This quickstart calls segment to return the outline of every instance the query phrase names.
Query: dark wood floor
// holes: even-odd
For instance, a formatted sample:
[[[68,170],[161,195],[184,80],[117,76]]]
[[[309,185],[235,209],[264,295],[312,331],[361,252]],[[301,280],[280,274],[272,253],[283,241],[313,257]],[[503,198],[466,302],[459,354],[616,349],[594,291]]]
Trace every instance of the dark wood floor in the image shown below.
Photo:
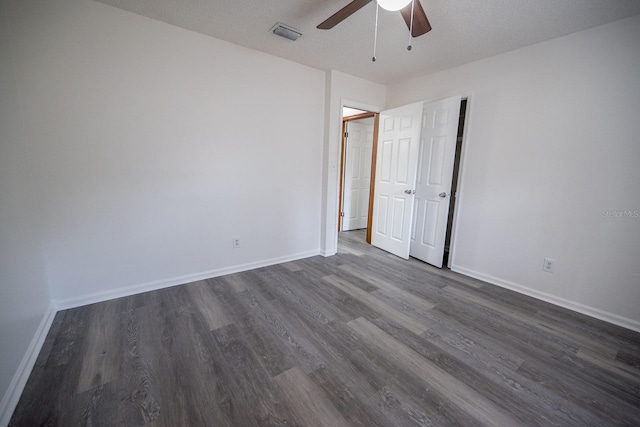
[[[342,234],[339,255],[330,258],[316,257],[64,311],[58,313],[10,424],[16,426],[58,425],[167,426],[207,426],[302,425],[308,426],[551,425],[575,426],[640,425],[640,334],[636,333],[475,280],[428,266],[418,261],[404,261],[364,244],[362,231]]]

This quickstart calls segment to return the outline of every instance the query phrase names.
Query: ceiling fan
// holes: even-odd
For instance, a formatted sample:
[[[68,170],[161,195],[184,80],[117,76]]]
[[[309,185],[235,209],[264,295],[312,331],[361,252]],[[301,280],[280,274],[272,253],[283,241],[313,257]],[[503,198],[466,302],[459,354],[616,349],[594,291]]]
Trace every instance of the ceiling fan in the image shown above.
[[[407,26],[410,29],[412,37],[418,37],[428,32],[432,29],[425,12],[421,5],[419,0],[407,1],[379,0],[375,0],[383,8],[389,10],[400,10]],[[317,28],[326,30],[332,28],[372,1],[372,0],[353,0],[348,4],[330,17],[318,25]],[[394,2],[400,5],[401,6],[395,6]],[[413,21],[412,18],[412,10],[413,12]]]

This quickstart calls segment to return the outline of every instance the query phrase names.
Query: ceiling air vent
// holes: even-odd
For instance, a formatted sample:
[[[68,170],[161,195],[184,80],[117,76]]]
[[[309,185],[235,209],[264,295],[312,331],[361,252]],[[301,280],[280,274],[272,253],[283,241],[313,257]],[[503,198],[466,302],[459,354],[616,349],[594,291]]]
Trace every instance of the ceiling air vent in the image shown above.
[[[297,40],[302,34],[300,31],[295,28],[279,22],[270,30],[275,34],[283,37],[293,41]]]

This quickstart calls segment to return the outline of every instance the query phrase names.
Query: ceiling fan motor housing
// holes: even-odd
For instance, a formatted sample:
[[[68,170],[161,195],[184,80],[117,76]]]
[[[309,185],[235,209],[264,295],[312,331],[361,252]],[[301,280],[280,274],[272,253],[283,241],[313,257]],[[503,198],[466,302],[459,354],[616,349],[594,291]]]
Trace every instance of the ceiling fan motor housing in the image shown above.
[[[413,0],[377,0],[378,5],[384,9],[390,11],[397,11],[403,8],[409,4]]]

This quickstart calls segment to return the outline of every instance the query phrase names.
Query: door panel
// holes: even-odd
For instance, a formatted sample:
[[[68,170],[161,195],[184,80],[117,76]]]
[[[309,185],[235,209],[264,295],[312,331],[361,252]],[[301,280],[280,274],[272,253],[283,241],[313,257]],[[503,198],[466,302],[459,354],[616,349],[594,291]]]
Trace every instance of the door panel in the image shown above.
[[[373,218],[374,227],[371,244],[403,258],[408,258],[411,235],[414,197],[412,193],[416,178],[422,115],[423,103],[415,103],[380,113],[380,121],[378,139],[378,150],[377,154]]]
[[[380,168],[380,181],[387,184],[391,183],[391,172],[392,166],[391,164],[392,160],[393,140],[382,141],[381,151],[382,150],[381,156],[379,160]]]
[[[411,235],[410,255],[441,268],[442,266],[448,216],[451,198],[451,189],[461,97],[453,97],[430,103],[425,103],[423,115],[418,171],[416,182],[415,211],[414,229]]]
[[[402,197],[397,197],[394,199],[393,214],[393,226],[392,230],[391,235],[393,239],[399,241],[403,238],[404,232],[405,220],[404,222],[405,213],[406,199]]]
[[[430,142],[431,155],[429,160],[428,171],[428,175],[426,181],[429,185],[442,185],[443,183],[444,164],[446,144],[446,137],[434,137]]]
[[[409,169],[411,165],[412,160],[414,160],[410,158],[411,138],[403,138],[398,141],[398,163],[397,168],[396,183],[401,184],[409,184],[408,180],[409,176]]]
[[[373,124],[352,121],[347,123],[346,154],[345,162],[343,211],[344,215],[342,225],[342,231],[367,228],[371,167],[371,157],[373,141]]]
[[[377,210],[375,215],[373,215],[377,218],[376,225],[376,234],[383,235],[387,235],[387,220],[388,218],[386,214],[388,210],[388,196],[384,195],[379,195],[377,199]]]

